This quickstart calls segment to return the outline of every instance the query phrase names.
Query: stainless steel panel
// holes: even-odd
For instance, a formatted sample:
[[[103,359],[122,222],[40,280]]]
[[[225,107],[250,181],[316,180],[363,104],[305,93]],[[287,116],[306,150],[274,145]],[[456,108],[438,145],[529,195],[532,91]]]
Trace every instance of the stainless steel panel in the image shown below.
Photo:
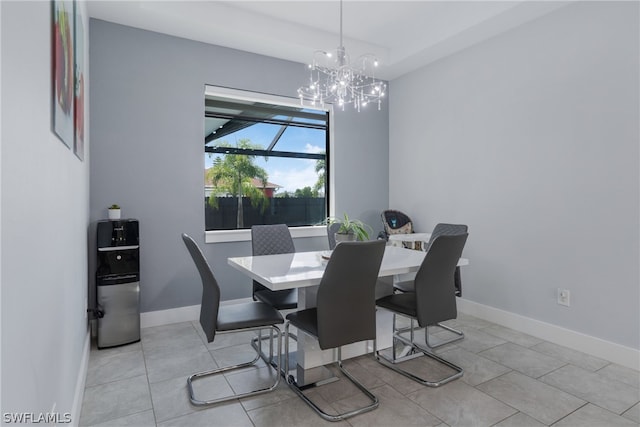
[[[98,319],[97,323],[98,327],[98,347],[102,348],[125,344],[140,340],[139,288],[139,282],[131,282],[116,285],[106,286],[97,286],[97,296],[98,304],[104,313],[104,317]]]

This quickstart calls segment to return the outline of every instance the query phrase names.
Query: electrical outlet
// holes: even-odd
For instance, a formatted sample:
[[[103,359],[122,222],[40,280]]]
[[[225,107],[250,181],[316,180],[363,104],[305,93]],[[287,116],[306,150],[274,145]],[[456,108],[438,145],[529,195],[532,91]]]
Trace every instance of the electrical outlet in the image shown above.
[[[570,305],[570,291],[566,289],[562,289],[558,288],[557,293],[557,304],[569,307]]]

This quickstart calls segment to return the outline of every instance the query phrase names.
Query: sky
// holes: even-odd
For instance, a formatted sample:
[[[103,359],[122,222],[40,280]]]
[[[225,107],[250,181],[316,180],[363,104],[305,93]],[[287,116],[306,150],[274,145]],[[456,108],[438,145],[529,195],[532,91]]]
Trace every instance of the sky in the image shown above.
[[[256,158],[256,164],[266,170],[268,174],[268,181],[283,187],[275,193],[280,195],[285,191],[294,192],[307,186],[313,187],[317,181],[317,174],[315,170],[316,160],[272,157],[265,161],[262,157]],[[325,151],[325,131],[293,127],[288,127],[274,148],[274,150],[303,152],[308,153],[319,153]],[[248,138],[254,144],[258,144],[265,148],[269,146],[274,136],[279,129],[278,125],[257,124],[221,138],[233,146],[237,140]],[[210,155],[206,153],[205,158],[205,169],[211,167],[216,154]]]

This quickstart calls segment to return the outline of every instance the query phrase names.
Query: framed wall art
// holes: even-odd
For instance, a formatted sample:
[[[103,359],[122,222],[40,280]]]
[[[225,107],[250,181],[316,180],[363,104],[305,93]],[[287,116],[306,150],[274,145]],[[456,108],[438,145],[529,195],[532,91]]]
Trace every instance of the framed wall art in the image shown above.
[[[52,39],[52,76],[53,98],[52,119],[54,132],[70,149],[74,144],[75,127],[74,118],[75,90],[74,65],[74,2],[69,0],[53,0],[52,26],[53,30]]]
[[[82,2],[76,2],[74,15],[75,19],[74,60],[75,65],[74,70],[75,71],[74,78],[75,82],[74,93],[74,127],[75,131],[74,146],[74,152],[80,160],[84,160],[85,138],[85,82],[87,49],[86,44],[87,37],[85,32],[87,27],[85,20],[87,15],[84,9],[86,3]]]

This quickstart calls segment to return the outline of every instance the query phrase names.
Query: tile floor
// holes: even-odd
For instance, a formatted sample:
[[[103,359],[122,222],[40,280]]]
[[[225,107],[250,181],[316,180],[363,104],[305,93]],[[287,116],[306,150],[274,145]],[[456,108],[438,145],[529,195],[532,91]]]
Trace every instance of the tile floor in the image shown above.
[[[458,319],[447,323],[465,331],[465,339],[440,348],[439,354],[464,368],[464,377],[436,389],[420,385],[380,365],[370,355],[348,360],[344,365],[380,398],[379,409],[336,423],[326,422],[317,415],[282,382],[275,392],[202,409],[190,405],[186,387],[186,377],[192,373],[252,358],[253,351],[248,344],[251,335],[247,333],[220,335],[209,345],[196,321],[143,329],[141,342],[117,348],[91,351],[80,426],[313,426],[318,425],[371,426],[559,426],[640,426],[640,376],[639,372],[460,313]],[[272,379],[273,372],[261,361],[259,366],[213,379],[202,380],[196,392],[208,398],[244,390]],[[341,411],[363,402],[356,389],[345,379],[308,391],[313,399],[329,410]],[[445,370],[423,357],[407,362],[416,372],[439,374]]]

